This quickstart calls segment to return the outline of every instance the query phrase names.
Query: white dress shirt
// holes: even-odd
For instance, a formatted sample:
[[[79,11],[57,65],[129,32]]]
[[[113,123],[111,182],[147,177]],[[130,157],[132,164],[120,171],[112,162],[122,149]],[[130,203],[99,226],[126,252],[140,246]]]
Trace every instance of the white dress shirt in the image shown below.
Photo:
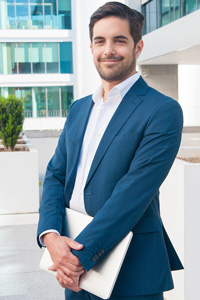
[[[82,213],[87,214],[84,203],[84,188],[86,183],[90,168],[99,144],[104,133],[107,127],[117,108],[125,95],[129,90],[134,83],[139,79],[140,75],[136,73],[125,80],[114,87],[113,87],[108,96],[108,100],[104,103],[103,100],[103,89],[101,85],[92,96],[94,103],[88,122],[85,133],[80,154],[75,183],[71,198],[69,204],[71,209],[78,211]],[[54,230],[50,230],[43,232],[40,236],[40,241],[42,245],[44,245],[42,237],[45,233],[52,232],[58,232]]]

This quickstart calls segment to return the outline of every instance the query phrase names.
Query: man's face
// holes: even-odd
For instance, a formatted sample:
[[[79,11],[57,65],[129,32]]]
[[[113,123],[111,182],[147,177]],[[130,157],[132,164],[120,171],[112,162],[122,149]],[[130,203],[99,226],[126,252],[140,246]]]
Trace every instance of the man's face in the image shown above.
[[[100,76],[104,81],[113,82],[120,82],[124,80],[136,72],[136,59],[142,51],[143,44],[141,40],[135,47],[133,39],[130,33],[128,21],[115,17],[107,17],[109,18],[104,18],[95,23],[93,30],[93,36],[91,46],[93,57],[94,63]]]

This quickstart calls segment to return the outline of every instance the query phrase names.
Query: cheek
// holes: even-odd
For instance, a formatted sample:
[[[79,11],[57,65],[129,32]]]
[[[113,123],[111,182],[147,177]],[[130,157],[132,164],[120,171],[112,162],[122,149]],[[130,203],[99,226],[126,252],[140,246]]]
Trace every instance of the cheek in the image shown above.
[[[93,48],[93,59],[94,61],[98,61],[98,58],[102,56],[103,52],[101,49],[96,49],[94,50]]]

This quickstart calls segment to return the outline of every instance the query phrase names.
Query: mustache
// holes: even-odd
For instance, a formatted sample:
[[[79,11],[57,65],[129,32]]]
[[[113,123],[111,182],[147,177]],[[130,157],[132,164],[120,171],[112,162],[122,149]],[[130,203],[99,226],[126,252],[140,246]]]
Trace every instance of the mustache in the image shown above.
[[[121,56],[108,56],[105,58],[101,58],[101,57],[97,60],[100,62],[102,62],[110,60],[115,61],[119,61],[123,59],[123,57]]]

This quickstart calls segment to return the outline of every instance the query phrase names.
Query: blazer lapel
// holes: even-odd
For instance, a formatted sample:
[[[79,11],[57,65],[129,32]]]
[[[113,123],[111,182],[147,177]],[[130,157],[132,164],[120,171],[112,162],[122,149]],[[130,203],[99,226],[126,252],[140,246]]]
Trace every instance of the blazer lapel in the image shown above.
[[[87,185],[99,164],[105,154],[105,153],[112,141],[119,131],[124,124],[133,113],[138,106],[143,102],[141,95],[145,95],[147,91],[148,86],[147,85],[142,78],[141,76],[136,83],[135,83],[122,100],[111,120],[107,127],[105,132],[102,138],[94,158],[90,169],[86,184]]]
[[[73,134],[74,137],[73,142],[75,147],[73,147],[73,152],[74,150],[73,157],[75,164],[75,166],[78,162],[79,157],[82,144],[85,132],[89,118],[91,111],[92,108],[94,103],[92,99],[92,96],[89,96],[89,97],[85,103],[84,102],[84,107],[79,112],[78,118],[78,122],[74,122]]]

